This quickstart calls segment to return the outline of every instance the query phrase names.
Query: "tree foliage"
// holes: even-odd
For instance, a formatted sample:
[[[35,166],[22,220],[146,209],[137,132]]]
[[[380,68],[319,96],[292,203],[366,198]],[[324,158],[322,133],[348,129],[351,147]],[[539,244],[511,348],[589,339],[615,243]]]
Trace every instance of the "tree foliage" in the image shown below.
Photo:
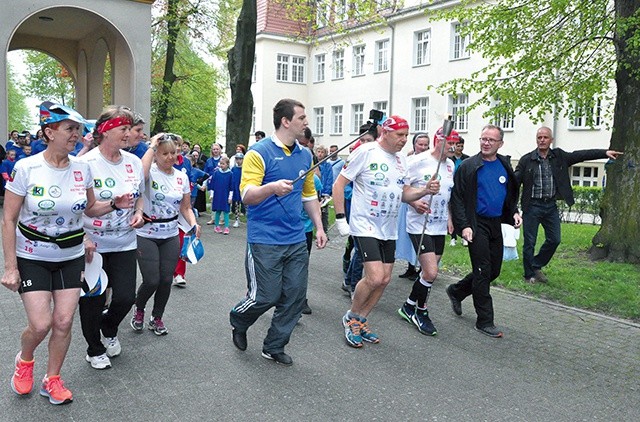
[[[610,94],[615,83],[611,148],[624,152],[624,156],[607,167],[607,185],[601,207],[602,225],[593,240],[592,257],[640,263],[640,174],[640,127],[636,124],[640,117],[640,0],[496,0],[489,2],[462,0],[443,8],[427,11],[430,19],[444,19],[464,23],[463,35],[470,35],[469,49],[480,54],[488,61],[488,65],[465,78],[454,79],[436,88],[442,93],[454,94],[464,92],[479,95],[472,106],[484,105],[491,106],[493,99],[500,98],[499,107],[490,107],[486,114],[527,113],[535,120],[542,120],[545,115],[560,110],[570,117],[592,105],[595,98],[613,99]]]
[[[21,89],[29,96],[43,101],[48,100],[72,107],[75,107],[75,86],[72,78],[65,67],[54,58],[46,54],[32,50],[24,50],[24,66],[27,71],[25,76],[26,82],[21,85]]]
[[[10,63],[7,68],[7,85],[8,107],[8,125],[10,130],[16,130],[21,131],[24,129],[30,129],[35,123],[35,109],[31,114],[28,109],[25,100],[25,96],[20,89],[19,84],[16,79],[16,76]]]

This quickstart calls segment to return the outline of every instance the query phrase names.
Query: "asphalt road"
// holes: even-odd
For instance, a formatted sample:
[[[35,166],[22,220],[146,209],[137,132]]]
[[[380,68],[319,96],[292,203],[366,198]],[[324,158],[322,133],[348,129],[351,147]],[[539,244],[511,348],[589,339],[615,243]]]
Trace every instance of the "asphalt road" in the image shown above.
[[[246,233],[244,227],[233,229],[229,237],[213,233],[211,226],[204,226],[205,260],[188,268],[186,289],[174,288],[164,319],[170,334],[159,338],[147,330],[135,334],[128,325],[129,317],[122,323],[119,335],[123,349],[122,355],[113,359],[113,369],[94,371],[84,359],[86,346],[76,317],[72,343],[61,375],[74,394],[74,403],[54,407],[36,391],[26,398],[13,394],[9,382],[25,316],[18,294],[0,288],[0,421],[152,421],[253,420],[262,421],[405,420],[462,421],[640,421],[640,325],[492,289],[497,323],[506,337],[494,340],[473,330],[475,312],[470,300],[463,302],[463,317],[454,316],[444,290],[450,279],[439,278],[430,299],[430,313],[439,333],[436,337],[425,337],[399,317],[397,310],[409,293],[410,283],[397,277],[406,267],[402,263],[395,268],[392,282],[369,319],[381,338],[381,343],[356,350],[346,346],[340,319],[349,306],[349,298],[340,290],[342,243],[335,234],[328,248],[311,252],[308,296],[314,313],[301,319],[286,350],[295,359],[292,367],[284,367],[261,357],[261,345],[271,320],[266,313],[248,332],[249,348],[242,353],[233,346],[227,312],[245,294],[244,255]],[[46,364],[46,342],[36,352],[35,379],[43,377]]]

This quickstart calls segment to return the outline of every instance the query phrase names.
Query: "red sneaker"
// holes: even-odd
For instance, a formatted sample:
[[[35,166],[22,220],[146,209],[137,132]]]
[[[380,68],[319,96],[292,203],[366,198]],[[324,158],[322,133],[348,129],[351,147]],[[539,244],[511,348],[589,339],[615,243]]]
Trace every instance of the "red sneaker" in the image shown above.
[[[34,360],[28,362],[21,360],[21,352],[18,352],[15,359],[15,371],[11,380],[11,385],[12,389],[16,394],[23,395],[29,394],[33,390],[34,381],[33,376]]]
[[[41,396],[48,397],[51,404],[58,405],[72,402],[73,399],[71,391],[64,387],[64,382],[61,380],[59,374],[48,378],[44,377],[40,391]]]

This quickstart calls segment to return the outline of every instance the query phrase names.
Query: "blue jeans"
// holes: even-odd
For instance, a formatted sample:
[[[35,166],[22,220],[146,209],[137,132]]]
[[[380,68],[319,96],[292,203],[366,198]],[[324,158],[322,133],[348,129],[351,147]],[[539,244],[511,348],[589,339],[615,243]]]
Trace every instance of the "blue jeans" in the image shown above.
[[[362,279],[363,273],[363,260],[360,252],[357,245],[357,242],[354,242],[353,253],[345,279],[345,285],[350,286],[351,292],[355,291],[356,286],[358,282]]]
[[[533,199],[529,210],[523,215],[523,232],[524,236],[523,255],[524,277],[529,278],[534,277],[534,271],[542,268],[548,264],[553,256],[561,240],[561,229],[559,213],[555,201],[544,202]],[[545,234],[545,241],[537,254],[534,256],[539,225],[543,227]]]

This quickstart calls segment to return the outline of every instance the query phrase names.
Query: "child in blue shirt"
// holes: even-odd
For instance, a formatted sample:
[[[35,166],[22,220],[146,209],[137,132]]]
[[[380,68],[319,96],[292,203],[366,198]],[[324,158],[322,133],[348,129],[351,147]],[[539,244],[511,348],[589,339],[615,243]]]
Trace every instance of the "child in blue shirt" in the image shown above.
[[[233,197],[232,174],[229,168],[230,160],[226,157],[222,157],[219,162],[217,169],[209,179],[207,186],[208,190],[212,191],[212,213],[214,213],[214,219],[206,224],[216,224],[215,232],[229,235],[229,217],[230,207]],[[224,218],[224,229],[219,225],[221,212]]]
[[[235,221],[233,225],[234,229],[235,228],[239,227],[239,215],[245,212],[244,205],[242,201],[240,190],[240,185],[242,170],[242,166],[244,155],[243,153],[238,153],[234,156],[235,160],[235,166],[231,168],[232,176],[233,195],[232,202],[232,206],[233,212],[235,216]]]

